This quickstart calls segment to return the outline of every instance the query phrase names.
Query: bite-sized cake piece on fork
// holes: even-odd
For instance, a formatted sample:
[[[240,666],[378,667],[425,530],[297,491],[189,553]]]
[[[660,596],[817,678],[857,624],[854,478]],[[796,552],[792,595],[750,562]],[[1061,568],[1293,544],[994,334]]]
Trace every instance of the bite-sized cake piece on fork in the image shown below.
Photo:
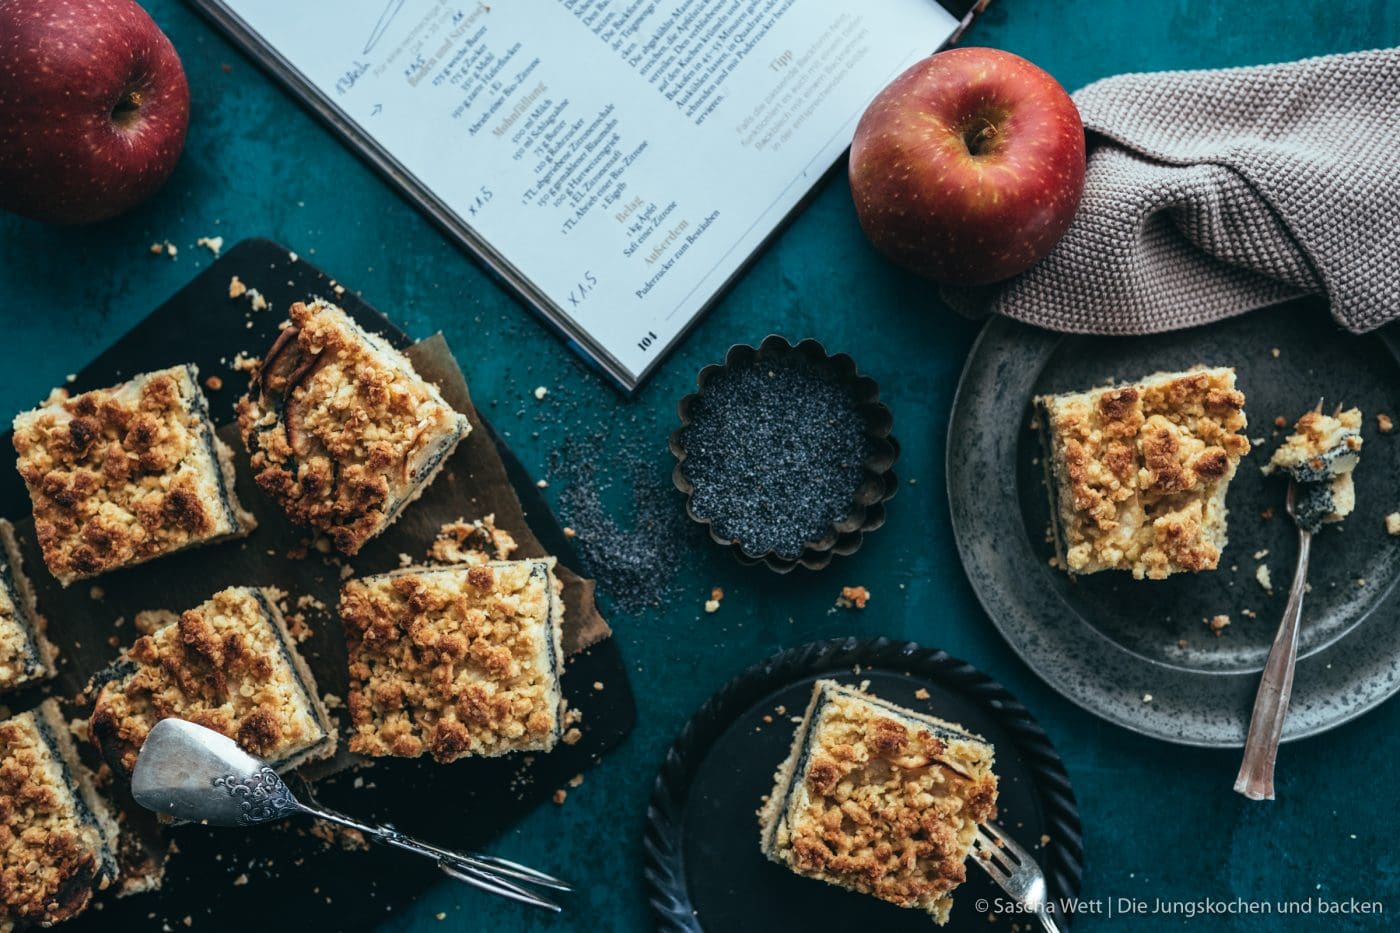
[[[1262,469],[1265,476],[1280,470],[1299,484],[1294,513],[1299,525],[1316,531],[1322,523],[1338,523],[1355,509],[1353,472],[1359,461],[1363,440],[1360,432],[1363,418],[1359,409],[1353,408],[1345,411],[1337,410],[1334,415],[1323,414],[1320,409],[1309,411],[1299,418],[1292,434],[1287,437]]]
[[[0,519],[0,693],[22,688],[54,676],[55,649],[45,636],[45,621],[38,611],[31,584],[23,572],[21,556],[13,527],[8,521]]]
[[[1062,568],[1073,574],[1126,569],[1136,578],[1162,579],[1176,572],[1215,570],[1227,541],[1227,491],[1241,457],[1249,452],[1244,394],[1236,389],[1234,369],[1221,367],[1151,375],[1134,383],[1038,397],[1057,553]]]
[[[947,922],[954,889],[966,879],[966,861],[979,825],[996,817],[997,779],[993,773],[994,749],[984,740],[957,725],[895,705],[859,689],[830,680],[818,680],[786,760],[777,768],[774,787],[760,812],[760,844],[765,856],[797,873],[905,907],[926,911],[940,924]]]
[[[34,710],[0,721],[0,931],[22,926],[46,926],[74,917],[87,907],[94,891],[107,888],[117,877],[118,827],[106,804],[94,788],[91,775],[79,761],[65,721],[55,700],[49,699]]]
[[[122,384],[69,397],[58,389],[43,406],[15,417],[13,440],[18,456],[18,468],[32,500],[36,532],[47,567],[62,584],[144,562],[185,548],[248,534],[256,524],[253,516],[241,507],[234,493],[234,471],[230,452],[215,433],[194,364],[137,375]]]
[[[563,601],[551,558],[440,567],[413,567],[346,582],[339,604],[348,646],[350,685],[347,703],[356,732],[349,740],[350,751],[364,754],[418,757],[426,752],[441,763],[468,756],[490,757],[518,751],[550,751],[560,737]]]
[[[149,730],[161,719],[175,717],[192,721],[228,736],[281,772],[334,753],[337,734],[318,692],[314,678],[300,656],[270,593],[250,586],[227,588],[149,635],[143,635],[103,674],[94,679],[99,689],[90,722],[90,736],[114,771],[130,776]]]
[[[406,505],[422,494],[471,427],[466,417],[452,409],[435,386],[418,375],[407,358],[377,336],[362,329],[337,306],[318,300],[291,305],[289,326],[283,330],[254,373],[249,391],[238,403],[239,426],[259,486],[279,502],[291,520],[328,534],[338,550],[350,556],[396,520]]]

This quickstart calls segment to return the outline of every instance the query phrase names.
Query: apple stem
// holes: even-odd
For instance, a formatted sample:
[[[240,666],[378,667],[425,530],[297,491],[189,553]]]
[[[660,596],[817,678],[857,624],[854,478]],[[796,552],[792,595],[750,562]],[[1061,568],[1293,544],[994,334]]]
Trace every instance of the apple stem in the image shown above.
[[[143,103],[143,96],[140,90],[131,90],[122,95],[112,110],[111,118],[118,127],[126,127],[133,122]]]
[[[965,142],[970,154],[975,156],[985,154],[993,148],[998,134],[998,129],[992,121],[984,119],[983,125],[974,132],[970,130],[965,137]]]

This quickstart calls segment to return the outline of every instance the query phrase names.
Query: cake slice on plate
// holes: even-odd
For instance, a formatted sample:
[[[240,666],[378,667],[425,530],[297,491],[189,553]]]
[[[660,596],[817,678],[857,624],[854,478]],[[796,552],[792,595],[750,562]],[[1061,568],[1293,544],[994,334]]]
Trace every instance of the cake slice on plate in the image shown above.
[[[258,485],[278,502],[292,521],[326,533],[339,551],[350,556],[397,519],[406,505],[421,495],[471,428],[467,418],[450,407],[436,387],[416,373],[409,360],[379,337],[362,329],[338,306],[320,300],[291,305],[291,320],[255,371],[249,391],[238,403],[239,426]]]
[[[94,890],[106,889],[117,877],[118,827],[106,804],[94,788],[90,773],[78,760],[67,726],[55,700],[49,699],[35,709],[0,722],[0,861],[0,930],[10,930],[17,926],[47,926],[77,915],[88,906]]]
[[[234,470],[230,452],[215,433],[194,364],[141,374],[119,385],[70,397],[58,389],[43,406],[15,417],[13,438],[20,472],[32,500],[36,532],[47,567],[62,584],[144,562],[194,546],[249,534],[256,522],[241,506],[234,493]]]
[[[114,771],[130,776],[149,730],[164,717],[187,719],[224,734],[280,772],[334,753],[337,735],[312,677],[287,630],[281,614],[268,592],[248,586],[224,589],[198,607],[181,613],[177,620],[137,640],[109,670],[94,680],[99,689],[90,722],[90,736]]]
[[[47,679],[55,675],[55,649],[45,636],[45,621],[38,611],[32,587],[23,572],[21,558],[13,527],[8,521],[0,519],[0,693],[16,690]]]
[[[1072,575],[1124,569],[1138,579],[1162,579],[1177,572],[1215,570],[1227,541],[1226,495],[1240,458],[1249,452],[1244,394],[1236,388],[1234,369],[1221,367],[1155,374],[1129,384],[1038,397],[1059,564]]]
[[[415,757],[427,753],[440,763],[468,756],[491,757],[519,751],[550,751],[560,738],[563,604],[552,558],[443,567],[414,567],[346,582],[339,607],[348,645],[350,685],[347,703],[355,729],[348,746],[353,753]]]
[[[947,922],[954,889],[966,879],[966,862],[978,825],[995,818],[997,791],[993,746],[957,725],[900,707],[861,690],[826,679],[817,681],[787,758],[777,769],[774,786],[760,813],[760,843],[765,856],[797,873],[905,907],[927,911],[939,925]]]

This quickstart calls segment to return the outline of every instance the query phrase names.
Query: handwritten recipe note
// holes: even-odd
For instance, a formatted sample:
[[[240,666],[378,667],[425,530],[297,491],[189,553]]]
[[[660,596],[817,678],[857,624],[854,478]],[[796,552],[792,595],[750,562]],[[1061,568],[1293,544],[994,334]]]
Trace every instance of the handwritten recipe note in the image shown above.
[[[865,104],[896,73],[946,42],[958,23],[934,0],[841,0],[500,0],[488,3],[381,0],[203,0],[226,15],[343,120],[460,230],[464,241],[622,385],[634,388],[844,150]]]

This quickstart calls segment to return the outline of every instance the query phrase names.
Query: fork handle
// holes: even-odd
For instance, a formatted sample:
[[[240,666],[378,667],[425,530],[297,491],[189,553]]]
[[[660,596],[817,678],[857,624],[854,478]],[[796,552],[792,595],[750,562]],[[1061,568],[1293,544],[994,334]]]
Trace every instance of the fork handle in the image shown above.
[[[1233,789],[1251,800],[1274,800],[1274,772],[1277,752],[1290,700],[1294,676],[1301,618],[1310,555],[1311,533],[1300,528],[1298,561],[1283,618],[1264,667],[1245,744],[1243,759]]]
[[[470,853],[461,853],[442,849],[400,832],[391,826],[368,824],[338,812],[298,801],[299,809],[311,816],[357,830],[376,842],[434,860],[443,872],[456,879],[507,898],[559,913],[561,909],[559,905],[521,885],[533,884],[568,892],[571,886],[548,875],[504,859]]]

